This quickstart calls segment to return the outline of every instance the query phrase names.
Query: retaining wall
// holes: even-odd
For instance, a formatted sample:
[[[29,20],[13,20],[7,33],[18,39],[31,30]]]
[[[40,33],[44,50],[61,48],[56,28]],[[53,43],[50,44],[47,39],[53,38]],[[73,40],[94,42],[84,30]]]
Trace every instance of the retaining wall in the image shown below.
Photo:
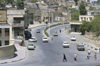
[[[15,51],[14,50],[14,45],[8,45],[6,46],[1,46],[0,49],[0,58],[8,57],[13,56]]]

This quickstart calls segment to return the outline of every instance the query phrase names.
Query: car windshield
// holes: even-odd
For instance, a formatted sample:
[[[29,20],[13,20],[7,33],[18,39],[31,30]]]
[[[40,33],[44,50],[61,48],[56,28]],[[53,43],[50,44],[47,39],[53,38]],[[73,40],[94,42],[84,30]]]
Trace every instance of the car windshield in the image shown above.
[[[69,44],[67,42],[63,44]]]
[[[72,36],[72,38],[75,38],[75,36]]]
[[[47,39],[45,36],[43,39]]]
[[[35,40],[37,38],[32,38]]]
[[[84,45],[77,45],[80,47],[84,47]]]
[[[28,46],[33,46],[33,44],[28,44]]]

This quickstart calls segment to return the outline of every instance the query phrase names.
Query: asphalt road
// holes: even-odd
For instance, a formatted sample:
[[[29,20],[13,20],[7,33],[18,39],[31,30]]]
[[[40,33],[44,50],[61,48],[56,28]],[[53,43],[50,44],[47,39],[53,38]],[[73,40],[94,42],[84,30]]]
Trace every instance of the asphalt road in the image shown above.
[[[64,27],[68,25],[64,25],[60,26],[54,27],[49,30],[48,29],[48,33],[50,33],[50,37],[53,37],[53,40],[50,40],[50,38],[48,43],[43,43],[42,40],[43,35],[44,37],[43,32],[43,28],[44,30],[45,26],[37,27],[38,28],[33,28],[31,33],[33,34],[31,35],[37,37],[37,42],[34,43],[35,46],[36,44],[36,49],[34,50],[27,50],[27,55],[26,59],[25,59],[21,61],[16,62],[7,64],[4,64],[0,65],[1,66],[100,66],[99,60],[100,62],[100,58],[99,54],[97,55],[98,59],[96,60],[94,60],[94,56],[93,58],[94,53],[91,54],[91,58],[88,60],[86,60],[87,50],[85,51],[78,51],[76,47],[77,44],[76,41],[71,41],[69,36],[66,33],[65,35],[64,28]],[[68,41],[70,45],[70,48],[63,48],[62,45],[63,41]],[[67,59],[67,62],[63,62],[63,54],[65,54]],[[55,30],[56,31],[58,32],[58,36],[57,37],[55,36],[54,38],[53,34]],[[74,61],[74,54],[77,53],[77,61]],[[40,29],[41,31],[41,33],[36,33],[36,29]],[[64,31],[61,34],[59,31],[60,29]]]

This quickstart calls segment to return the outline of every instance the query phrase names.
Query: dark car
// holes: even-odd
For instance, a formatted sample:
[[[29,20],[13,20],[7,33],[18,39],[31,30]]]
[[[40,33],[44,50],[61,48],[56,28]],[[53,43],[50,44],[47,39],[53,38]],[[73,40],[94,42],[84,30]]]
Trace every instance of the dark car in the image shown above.
[[[37,28],[36,33],[40,33],[40,29],[38,29]]]
[[[85,51],[85,48],[83,44],[78,44],[77,47],[78,50],[82,50]]]
[[[29,31],[25,31],[25,38],[26,40],[30,39],[32,35],[31,34]]]

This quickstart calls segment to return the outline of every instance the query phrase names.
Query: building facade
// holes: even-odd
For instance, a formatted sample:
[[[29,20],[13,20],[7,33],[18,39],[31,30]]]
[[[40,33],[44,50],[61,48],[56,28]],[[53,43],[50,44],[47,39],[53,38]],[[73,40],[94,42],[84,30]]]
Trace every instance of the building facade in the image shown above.
[[[12,30],[14,30],[14,38],[17,39],[23,39],[24,33],[24,20],[25,10],[20,10],[14,9],[16,10],[11,9],[13,10],[10,9],[8,10],[7,11],[7,16],[11,16],[12,18],[12,22],[13,20],[12,25]]]
[[[81,15],[79,16],[79,20],[80,22],[84,21],[88,21],[89,22],[93,20],[94,18],[94,16],[90,15]]]

